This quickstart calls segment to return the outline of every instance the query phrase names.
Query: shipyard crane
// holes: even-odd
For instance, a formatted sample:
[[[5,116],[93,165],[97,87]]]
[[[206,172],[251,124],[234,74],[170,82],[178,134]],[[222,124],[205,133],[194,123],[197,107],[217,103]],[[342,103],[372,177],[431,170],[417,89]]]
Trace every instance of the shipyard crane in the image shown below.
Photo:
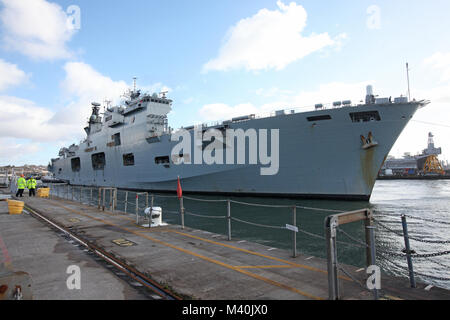
[[[437,155],[441,154],[441,148],[436,148],[434,144],[434,137],[432,133],[430,132],[428,136],[428,148],[424,150],[423,149],[423,154],[425,157],[426,155],[424,164],[422,169],[424,174],[436,174],[443,175],[446,173],[445,172],[441,164],[438,159]]]

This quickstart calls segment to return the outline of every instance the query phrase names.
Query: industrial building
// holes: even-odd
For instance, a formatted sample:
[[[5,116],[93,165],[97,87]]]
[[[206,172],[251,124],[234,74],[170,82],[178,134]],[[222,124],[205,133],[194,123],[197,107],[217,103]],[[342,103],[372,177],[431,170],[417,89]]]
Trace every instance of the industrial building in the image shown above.
[[[399,159],[392,157],[388,157],[384,163],[380,171],[379,178],[388,177],[397,177],[420,176],[442,176],[446,175],[446,170],[448,170],[448,162],[446,163],[439,161],[438,157],[442,152],[441,148],[436,148],[434,142],[434,135],[430,132],[428,136],[428,147],[423,150],[421,154],[413,156],[409,153],[405,153],[404,157]]]

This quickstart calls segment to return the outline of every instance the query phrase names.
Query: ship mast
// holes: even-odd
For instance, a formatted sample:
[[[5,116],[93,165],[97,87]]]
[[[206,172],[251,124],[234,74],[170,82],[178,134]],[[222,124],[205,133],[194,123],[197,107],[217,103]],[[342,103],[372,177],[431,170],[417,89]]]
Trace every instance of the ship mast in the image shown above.
[[[135,94],[136,90],[136,83],[137,77],[133,77],[133,91]]]
[[[411,101],[410,88],[409,72],[410,68],[409,70],[409,65],[407,61],[406,66],[407,76],[408,92],[408,101]]]

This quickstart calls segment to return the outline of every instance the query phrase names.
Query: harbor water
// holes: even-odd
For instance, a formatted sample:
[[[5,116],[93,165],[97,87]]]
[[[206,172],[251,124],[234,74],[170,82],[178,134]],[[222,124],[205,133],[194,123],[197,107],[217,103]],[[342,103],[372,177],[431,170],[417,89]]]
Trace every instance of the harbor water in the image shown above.
[[[406,214],[411,247],[418,255],[434,254],[426,257],[413,257],[413,263],[416,280],[444,288],[450,289],[450,255],[445,253],[450,247],[450,180],[415,181],[411,180],[377,181],[370,202],[357,202],[314,200],[302,200],[275,198],[205,196],[185,194],[182,201],[185,209],[184,222],[186,226],[206,232],[228,235],[227,200],[233,200],[230,204],[232,239],[261,243],[275,250],[279,249],[292,250],[293,244],[293,232],[285,228],[287,224],[293,225],[294,206],[298,206],[296,210],[296,224],[299,229],[297,236],[297,253],[318,257],[326,258],[326,244],[324,238],[324,219],[335,211],[350,211],[369,207],[374,211],[376,231],[377,264],[384,273],[407,278],[408,272],[406,259],[402,251],[405,247],[402,231],[401,215]],[[339,263],[365,267],[365,249],[363,245],[365,237],[363,221],[339,227],[343,232],[338,232],[338,259]],[[153,205],[162,208],[164,222],[181,225],[180,204],[179,199],[173,194],[154,194]],[[126,198],[126,212],[136,215],[136,200],[138,204],[138,214],[142,215],[145,207],[151,204],[152,196],[129,191],[119,190],[117,194],[117,210],[124,211]],[[61,196],[79,200],[82,194],[82,202],[90,202],[97,205],[98,191],[76,187],[61,186],[52,189],[52,193]],[[106,191],[106,206],[109,202],[109,193]]]

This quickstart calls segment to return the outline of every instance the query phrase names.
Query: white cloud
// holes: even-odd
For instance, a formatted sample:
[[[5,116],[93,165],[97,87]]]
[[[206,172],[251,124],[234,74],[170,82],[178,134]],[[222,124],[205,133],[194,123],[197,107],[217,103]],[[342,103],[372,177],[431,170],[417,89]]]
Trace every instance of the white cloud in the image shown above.
[[[450,52],[444,52],[446,53],[438,52],[426,59],[425,58],[424,64],[429,66],[433,69],[440,73],[441,81],[443,82],[450,81]]]
[[[252,114],[263,115],[275,110],[292,109],[296,108],[313,110],[316,103],[330,104],[334,101],[353,100],[354,104],[365,99],[366,87],[370,82],[347,83],[336,82],[320,85],[316,90],[308,91],[302,91],[295,93],[293,91],[276,88],[271,88],[267,90],[258,89],[255,94],[269,98],[275,99],[257,107],[252,103],[244,103],[232,106],[222,103],[216,103],[204,105],[199,111],[200,118],[204,121],[212,121],[225,120],[234,117]]]
[[[19,52],[27,56],[38,59],[51,59],[68,58],[73,55],[66,47],[66,43],[69,41],[76,31],[68,22],[68,16],[59,5],[42,0],[0,0],[3,5],[3,9],[0,13],[0,20],[3,25],[3,43],[6,48]]]
[[[4,165],[11,164],[13,160],[15,162],[20,161],[24,163],[33,163],[33,155],[40,151],[39,144],[35,143],[20,143],[17,139],[5,138],[0,138],[0,165]]]
[[[239,104],[235,106],[230,106],[226,104],[220,103],[211,104],[205,105],[199,110],[199,114],[201,118],[205,121],[214,121],[223,120],[239,116],[253,114],[261,112],[261,110],[250,103]]]
[[[28,139],[32,141],[43,141],[41,142],[56,141],[66,138],[69,134],[73,133],[70,127],[66,127],[62,125],[54,124],[49,124],[49,119],[55,114],[47,108],[36,106],[34,102],[24,99],[7,96],[0,96],[0,114],[2,115],[0,119],[0,137],[7,138],[24,139]]]
[[[278,9],[271,11],[267,9],[261,9],[258,13],[251,17],[240,20],[237,24],[230,28],[217,58],[212,59],[203,66],[203,72],[214,70],[225,71],[230,69],[243,68],[250,70],[257,70],[272,69],[281,70],[289,64],[323,48],[334,45],[340,46],[347,35],[340,35],[335,41],[326,33],[317,34],[313,33],[309,36],[301,35],[306,26],[307,14],[304,8],[292,1],[288,6],[281,1],[277,1]]]
[[[23,71],[18,68],[17,65],[6,62],[0,58],[0,92],[12,86],[18,85],[22,83],[28,79],[28,75]]]

